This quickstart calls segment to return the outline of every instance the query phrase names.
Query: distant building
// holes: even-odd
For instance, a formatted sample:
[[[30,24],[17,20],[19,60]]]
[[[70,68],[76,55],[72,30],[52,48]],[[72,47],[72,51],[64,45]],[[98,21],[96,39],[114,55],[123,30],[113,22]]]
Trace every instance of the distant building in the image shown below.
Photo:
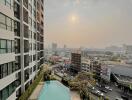
[[[132,91],[132,67],[131,65],[123,64],[107,64],[109,65],[102,66],[101,71],[101,78],[102,78],[107,81],[112,81],[117,83],[119,88],[120,88],[127,93],[131,91]]]
[[[132,55],[132,45],[123,45],[125,53],[125,54],[130,55]]]
[[[96,60],[92,60],[94,61],[91,61],[92,71],[94,75],[94,78],[98,79],[99,81],[101,77],[101,65],[100,61]]]
[[[91,64],[90,60],[84,60],[86,61],[82,60],[81,67],[81,71],[86,72],[90,72],[91,70]]]
[[[105,48],[106,51],[110,51],[114,53],[122,53],[123,52],[123,48],[121,47],[115,46],[113,45]]]
[[[73,53],[71,53],[71,69],[73,72],[77,72],[77,74],[80,70],[81,72],[81,53],[77,52]]]
[[[57,49],[57,44],[56,43],[52,43],[52,49],[53,51]]]
[[[53,55],[57,55],[57,43],[52,43],[52,51]]]
[[[67,47],[65,44],[63,48],[66,49]]]

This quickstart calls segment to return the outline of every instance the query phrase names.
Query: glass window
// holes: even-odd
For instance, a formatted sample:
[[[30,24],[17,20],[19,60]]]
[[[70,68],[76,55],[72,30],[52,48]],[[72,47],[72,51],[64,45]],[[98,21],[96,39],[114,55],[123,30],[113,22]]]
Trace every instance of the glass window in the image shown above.
[[[20,19],[20,5],[18,5],[15,1],[14,6],[14,16],[19,19]]]
[[[7,43],[7,52],[10,53],[11,53],[12,49],[12,45],[10,40],[8,40]]]
[[[1,43],[1,48],[6,48],[6,40],[2,40],[0,41]]]
[[[32,15],[32,7],[29,3],[29,10]]]
[[[16,36],[20,36],[20,23],[16,21],[14,21],[14,31]]]
[[[2,77],[2,68],[0,64],[0,80]]]
[[[14,27],[14,20],[12,20],[12,26],[11,24],[12,30],[13,32],[14,30],[13,31]]]
[[[2,71],[3,77],[7,76],[8,74],[7,66],[9,65],[6,64],[1,65],[2,67]]]
[[[6,1],[6,5],[11,8],[11,0],[4,0]]]
[[[11,74],[13,71],[12,66],[13,68],[12,63],[11,61],[9,64],[8,62],[8,74]]]
[[[12,52],[14,52],[14,41],[12,41],[12,46],[11,49],[12,47]]]
[[[11,25],[12,27],[12,20],[10,18],[6,17],[7,30],[11,30],[10,31],[12,30]]]
[[[0,27],[4,29],[6,29],[6,24],[5,23],[6,17],[4,15],[0,13]]]
[[[0,53],[6,53],[6,40],[0,40]]]
[[[5,0],[0,0],[0,4],[4,4],[5,6]]]
[[[2,92],[2,100],[6,100],[8,97],[9,96],[8,91],[8,87],[7,87],[3,89]]]

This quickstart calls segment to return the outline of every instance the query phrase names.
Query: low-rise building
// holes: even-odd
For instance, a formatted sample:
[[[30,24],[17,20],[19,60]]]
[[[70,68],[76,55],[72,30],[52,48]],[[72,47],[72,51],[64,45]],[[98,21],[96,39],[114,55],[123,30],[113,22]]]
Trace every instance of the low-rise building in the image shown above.
[[[90,72],[92,70],[90,60],[84,60],[86,61],[82,61],[81,66],[81,71],[88,72]]]

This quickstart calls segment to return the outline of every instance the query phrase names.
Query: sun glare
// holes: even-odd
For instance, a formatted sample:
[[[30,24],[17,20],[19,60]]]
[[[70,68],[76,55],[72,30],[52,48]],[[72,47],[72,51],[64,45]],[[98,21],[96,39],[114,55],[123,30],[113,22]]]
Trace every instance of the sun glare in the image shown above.
[[[73,22],[77,22],[78,20],[78,19],[77,15],[71,15],[70,17],[70,21]]]

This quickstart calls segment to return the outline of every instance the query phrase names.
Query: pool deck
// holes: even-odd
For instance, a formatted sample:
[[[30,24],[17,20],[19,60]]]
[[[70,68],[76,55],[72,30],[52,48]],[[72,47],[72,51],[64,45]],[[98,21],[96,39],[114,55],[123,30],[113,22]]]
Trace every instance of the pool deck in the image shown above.
[[[37,99],[43,87],[44,83],[45,82],[40,82],[31,95],[28,100],[39,100]]]
[[[35,89],[31,95],[28,100],[38,100],[38,97],[43,87],[44,83],[45,82],[40,82],[39,84]],[[71,96],[71,100],[81,100],[79,94],[75,91],[70,91]]]
[[[79,96],[78,92],[74,91],[71,91],[71,100],[81,100],[80,98],[80,94]]]

